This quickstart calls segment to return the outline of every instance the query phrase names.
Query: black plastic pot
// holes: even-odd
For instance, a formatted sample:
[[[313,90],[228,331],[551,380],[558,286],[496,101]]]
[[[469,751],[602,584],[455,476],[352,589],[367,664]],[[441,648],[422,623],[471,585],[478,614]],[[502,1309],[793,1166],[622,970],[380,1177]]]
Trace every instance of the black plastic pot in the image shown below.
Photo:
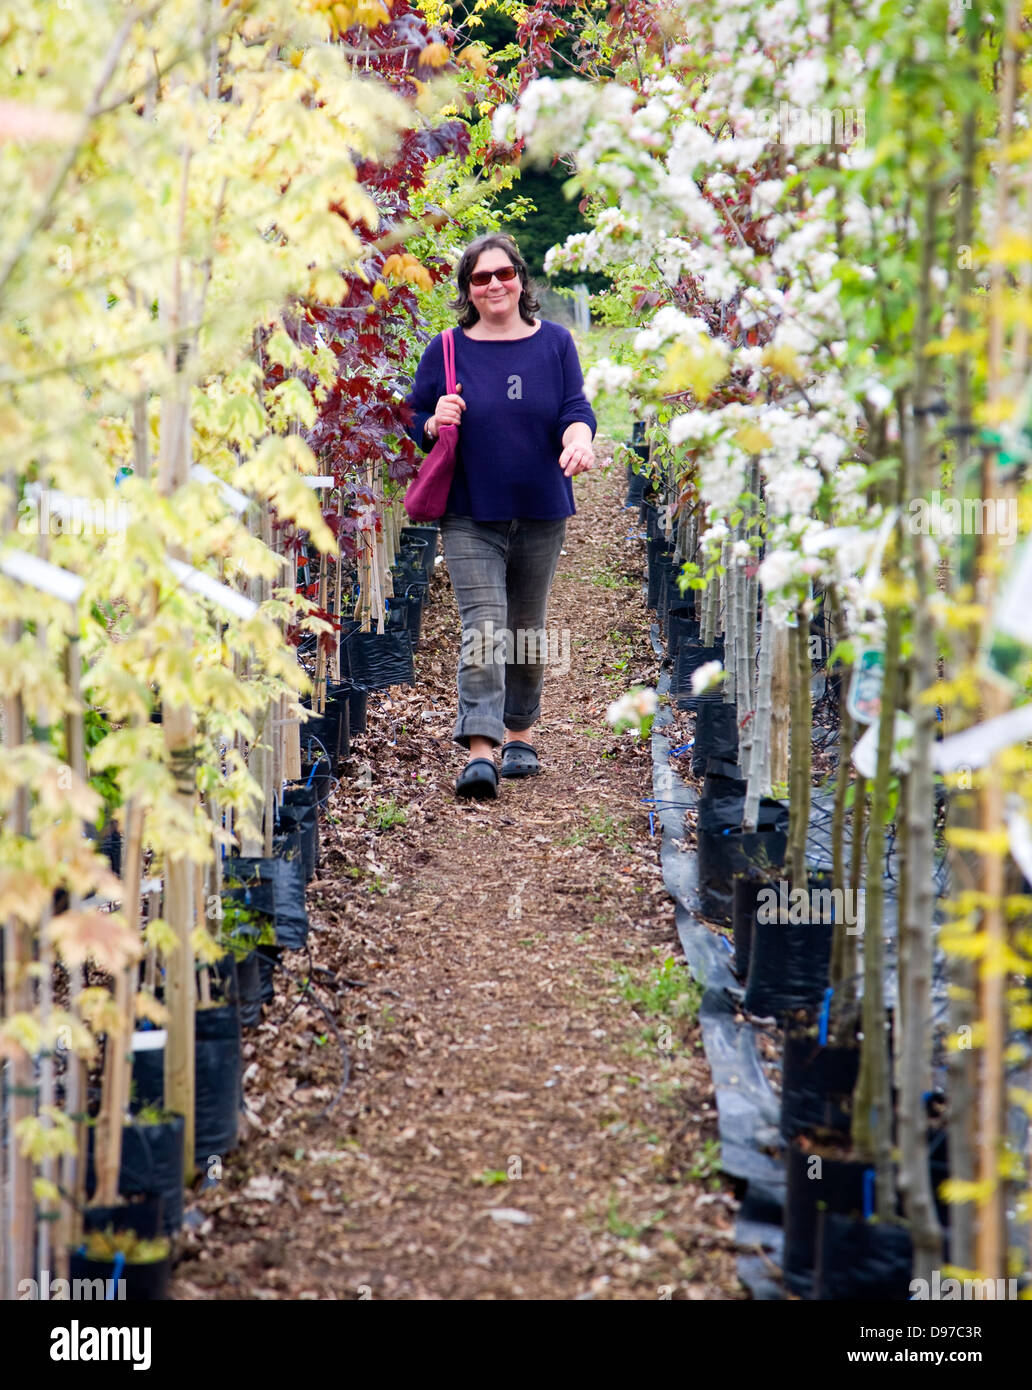
[[[313,769],[305,770],[317,792],[317,803],[321,808],[327,804],[334,788],[336,780],[331,765],[327,759],[321,759]]]
[[[788,1141],[804,1132],[815,1131],[848,1137],[851,1121],[851,1100],[859,1071],[860,1051],[858,1043],[848,1046],[833,1046],[820,1043],[817,1029],[786,1027],[783,1045],[781,1124],[781,1136]]]
[[[680,615],[695,622],[696,632],[693,640],[697,640],[697,629],[698,625],[694,599],[694,590],[688,589],[682,593],[679,582],[682,567],[677,561],[671,561],[666,565],[661,567],[657,608],[657,613],[660,623],[664,630],[668,632],[671,615]]]
[[[352,637],[360,628],[360,622],[354,618],[341,618],[340,623],[340,629],[339,666],[342,678],[347,684],[353,684],[350,661]]]
[[[710,757],[707,761],[700,797],[700,804],[720,801],[728,806],[729,815],[734,815],[731,802],[741,802],[744,810],[744,801],[747,789],[747,780],[742,777],[740,768],[736,762]]]
[[[437,548],[437,540],[439,533],[439,527],[427,525],[409,525],[401,528],[400,536],[403,547],[407,544],[409,539],[426,541],[426,547],[422,550],[421,556],[428,581],[432,576],[434,571]]]
[[[122,851],[122,839],[121,834],[117,826],[112,824],[105,828],[98,845],[99,852],[108,858],[113,874],[121,875]]]
[[[349,692],[350,716],[350,730],[352,734],[364,734],[366,730],[367,706],[367,691],[354,686]]]
[[[134,1108],[143,1108],[149,1106],[164,1108],[164,1047],[149,1049],[132,1052],[132,1070],[131,1079],[133,1103]]]
[[[940,1127],[933,1127],[928,1132],[930,1174],[932,1190],[940,1225],[947,1232],[950,1225],[950,1206],[939,1196],[939,1186],[950,1177],[949,1165],[948,1132],[944,1122]]]
[[[427,537],[410,534],[402,535],[399,557],[403,559],[406,565],[412,567],[418,567],[425,580],[429,577],[426,555],[430,543]]]
[[[132,1232],[142,1239],[153,1239],[168,1233],[164,1224],[164,1202],[162,1194],[153,1188],[137,1189],[136,1195],[123,1190],[125,1167],[123,1136],[123,1162],[119,1185],[121,1194],[130,1200],[111,1206],[87,1205],[82,1211],[84,1232],[110,1229],[117,1233]],[[87,1192],[94,1190],[95,1170],[91,1163],[87,1171]]]
[[[126,1302],[167,1301],[172,1264],[170,1255],[161,1260],[144,1263],[126,1263],[120,1266],[119,1279],[124,1281]],[[71,1280],[103,1280],[107,1290],[109,1281],[114,1281],[116,1267],[113,1261],[92,1260],[76,1251],[69,1251],[69,1275]],[[117,1284],[113,1284],[111,1292],[117,1297]]]
[[[330,684],[327,688],[326,707],[327,717],[336,716],[339,721],[338,755],[333,767],[333,773],[338,772],[339,760],[350,756],[350,737],[353,726],[353,698],[356,692],[349,677],[336,684]],[[363,702],[366,695],[362,691]]]
[[[421,603],[428,591],[429,582],[421,559],[409,552],[403,550],[397,563],[391,567],[394,595],[401,599],[409,597],[417,597]]]
[[[385,631],[381,633],[374,631],[365,632],[357,631],[350,636],[347,644],[350,650],[350,668],[353,681],[365,691],[386,689],[394,685],[414,685],[414,666],[411,640],[407,631]]]
[[[182,1225],[184,1176],[184,1139],[185,1121],[183,1115],[173,1114],[155,1123],[143,1123],[137,1118],[124,1126],[119,1190],[125,1195],[140,1193],[160,1193],[162,1207],[161,1233],[172,1236]]]
[[[644,500],[649,480],[647,474],[643,471],[635,472],[633,464],[628,461],[627,468],[627,493],[624,506],[640,506]],[[645,450],[647,459],[647,445]]]
[[[696,776],[703,775],[710,757],[737,764],[739,754],[737,708],[735,704],[721,702],[700,704],[696,712],[694,742],[692,753],[692,771]]]
[[[754,869],[768,870],[783,863],[787,842],[788,808],[771,798],[760,798],[756,831],[746,833],[740,828],[745,796],[717,797],[700,803],[697,825],[697,856],[700,909],[702,915],[710,920],[728,925],[732,922],[733,888],[734,877]]]
[[[666,646],[668,660],[672,666],[676,664],[679,648],[684,643],[698,643],[699,623],[692,615],[671,613],[667,616],[666,631]]]
[[[793,1142],[786,1151],[786,1192],[784,1214],[783,1276],[785,1284],[796,1294],[806,1297],[812,1293],[816,1258],[818,1204],[860,1209],[863,1201],[864,1176],[867,1166],[859,1162],[808,1153]]]
[[[212,997],[215,1002],[231,1002],[236,1000],[238,996],[237,971],[236,958],[232,951],[228,950],[209,967],[212,990]],[[202,968],[198,964],[198,971]]]
[[[787,912],[780,900],[769,908],[761,897],[753,922],[750,966],[744,1002],[745,1009],[754,1015],[779,1017],[790,1010],[814,1007],[820,1002],[827,986],[834,928],[833,914],[824,912],[810,895],[808,909],[804,915],[817,920],[794,922],[789,918],[797,913],[790,907]],[[809,890],[828,888],[830,875],[813,873],[809,877]],[[791,903],[785,880],[780,880],[786,889],[784,902]]]
[[[319,863],[318,798],[314,787],[301,782],[289,784],[284,789],[278,815],[278,829],[287,834],[295,831],[299,833],[302,859],[306,882],[314,878]]]
[[[262,986],[257,949],[237,961],[237,999],[241,1028],[255,1028],[261,1023]]]
[[[748,974],[752,935],[752,927],[758,895],[762,887],[769,886],[768,880],[762,875],[751,873],[737,876],[733,879],[732,900],[732,923],[734,938],[734,957],[732,969],[737,978],[744,983]]]
[[[224,880],[227,884],[223,895],[268,916],[273,922],[278,945],[290,950],[302,950],[307,942],[308,927],[303,866],[300,858],[229,857],[223,864]],[[240,880],[241,886],[233,887],[231,880]]]
[[[698,695],[693,693],[692,678],[696,670],[711,661],[724,662],[724,639],[718,636],[712,646],[704,646],[698,641],[683,641],[679,644],[677,658],[671,682],[670,697],[678,709],[698,710],[708,705],[720,705],[725,703],[722,686],[717,686],[711,691]]]
[[[198,1009],[196,1015],[195,1072],[195,1164],[203,1169],[210,1158],[223,1156],[233,1150],[238,1142],[239,1113],[242,1104],[240,1019],[237,1005],[233,1003]]]
[[[348,756],[350,749],[350,682],[346,681],[337,684],[328,684],[323,715],[310,715],[300,726],[300,737],[302,760],[308,764],[324,755],[329,761],[328,772],[333,773],[337,771],[341,757]],[[310,700],[305,706],[310,709]]]
[[[390,605],[387,617],[387,631],[407,631],[414,651],[418,649],[421,632],[423,601],[417,594],[411,594],[405,597],[388,600]]]
[[[274,978],[277,964],[283,952],[283,948],[273,945],[258,945],[256,952],[258,964],[260,987],[260,999],[262,1003],[271,1003],[274,998]]]
[[[325,756],[335,768],[338,764],[340,755],[340,708],[331,711],[328,703],[326,714],[321,716],[311,716],[300,725],[300,739],[302,759],[310,762]]]
[[[300,859],[303,867],[301,830],[295,828],[287,829],[276,828],[272,838],[273,848],[273,856],[279,858]]]
[[[911,1239],[905,1227],[891,1223],[880,1223],[826,1209],[818,1214],[816,1238],[816,1255],[813,1296],[816,1301],[909,1301],[913,1257]]]
[[[673,556],[673,547],[661,536],[654,536],[647,541],[647,606],[655,609],[658,602],[661,575],[664,565],[669,566]]]

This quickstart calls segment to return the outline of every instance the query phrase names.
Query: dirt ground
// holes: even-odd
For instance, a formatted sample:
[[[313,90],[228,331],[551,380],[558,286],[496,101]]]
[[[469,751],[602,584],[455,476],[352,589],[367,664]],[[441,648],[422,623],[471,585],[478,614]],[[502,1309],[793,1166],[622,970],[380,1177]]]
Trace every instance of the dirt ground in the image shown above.
[[[499,801],[457,802],[452,785],[466,754],[451,741],[460,625],[444,563],[437,565],[416,660],[416,685],[369,696],[368,730],[322,817],[322,867],[309,888],[311,956],[291,954],[261,1028],[245,1034],[244,1142],[225,1162],[221,1178],[194,1196],[172,1296],[181,1299],[742,1299],[734,1268],[733,1194],[719,1175],[714,1099],[695,1015],[698,999],[682,960],[644,799],[652,794],[648,747],[606,725],[606,705],[633,684],[654,685],[657,673],[641,589],[644,550],[635,512],[624,511],[622,468],[582,475],[550,604],[549,626],[569,633],[569,671],[560,663],[546,676],[543,718],[530,734],[545,768],[537,778],[501,782]],[[322,1010],[298,989],[310,977]]]

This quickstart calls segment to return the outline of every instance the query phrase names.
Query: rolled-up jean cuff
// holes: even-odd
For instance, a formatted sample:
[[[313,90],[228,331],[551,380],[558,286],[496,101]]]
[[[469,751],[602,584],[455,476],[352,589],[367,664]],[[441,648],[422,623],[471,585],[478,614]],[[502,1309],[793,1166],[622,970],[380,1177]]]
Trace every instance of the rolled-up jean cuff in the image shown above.
[[[505,725],[480,718],[459,719],[454,726],[453,735],[453,741],[468,750],[470,739],[476,737],[489,739],[494,745],[499,746],[505,741]]]
[[[522,732],[531,728],[540,718],[541,708],[539,704],[535,712],[529,715],[513,716],[506,716],[504,722],[507,729],[513,732]]]

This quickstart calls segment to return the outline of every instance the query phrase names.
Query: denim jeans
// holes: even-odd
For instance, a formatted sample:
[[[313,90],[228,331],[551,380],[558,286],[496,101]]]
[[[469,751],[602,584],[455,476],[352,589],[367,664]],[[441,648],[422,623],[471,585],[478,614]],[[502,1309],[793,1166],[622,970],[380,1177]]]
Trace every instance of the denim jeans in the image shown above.
[[[545,631],[548,594],[566,535],[566,519],[484,522],[447,513],[440,519],[444,554],[462,620],[463,639],[458,668],[458,711],[453,733],[454,741],[467,749],[471,737],[485,737],[497,745],[503,743],[506,727],[516,733],[530,728],[539,718],[548,643]]]

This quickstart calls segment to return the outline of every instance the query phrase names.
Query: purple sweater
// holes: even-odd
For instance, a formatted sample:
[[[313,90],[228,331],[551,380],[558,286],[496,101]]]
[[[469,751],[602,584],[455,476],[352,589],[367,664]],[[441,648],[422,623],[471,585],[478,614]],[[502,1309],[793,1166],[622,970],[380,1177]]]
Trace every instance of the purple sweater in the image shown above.
[[[467,337],[461,327],[454,330],[456,376],[466,408],[461,418],[455,474],[446,511],[481,521],[505,521],[517,519],[561,519],[575,514],[572,482],[558,465],[563,433],[571,422],[584,421],[595,434],[598,422],[583,392],[583,377],[573,337],[564,326],[545,319],[531,336],[514,340],[478,340]],[[441,334],[428,343],[417,368],[413,388],[406,398],[415,416],[407,433],[427,453],[434,445],[423,430],[446,388]]]

